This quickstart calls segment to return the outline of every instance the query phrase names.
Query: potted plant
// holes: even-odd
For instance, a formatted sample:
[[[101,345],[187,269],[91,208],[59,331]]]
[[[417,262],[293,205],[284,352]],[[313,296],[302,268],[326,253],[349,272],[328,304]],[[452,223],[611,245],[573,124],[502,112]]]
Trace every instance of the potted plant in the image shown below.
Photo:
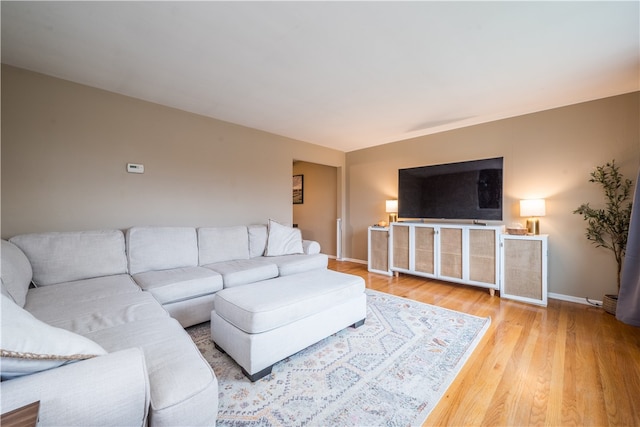
[[[600,184],[604,192],[606,203],[603,209],[592,208],[588,203],[583,204],[572,213],[582,215],[584,220],[588,223],[585,235],[595,245],[612,251],[617,263],[617,288],[619,293],[620,286],[622,265],[626,249],[632,205],[630,198],[630,192],[632,185],[632,180],[624,178],[614,160],[596,168],[592,173],[589,182]],[[605,295],[603,302],[603,308],[611,314],[615,314],[617,302],[617,294],[615,295]]]

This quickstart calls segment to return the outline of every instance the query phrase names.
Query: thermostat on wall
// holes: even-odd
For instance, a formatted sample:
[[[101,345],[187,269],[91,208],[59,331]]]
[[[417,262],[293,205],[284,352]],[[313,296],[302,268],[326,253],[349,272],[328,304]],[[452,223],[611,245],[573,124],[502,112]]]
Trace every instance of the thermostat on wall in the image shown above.
[[[142,164],[127,163],[127,171],[130,173],[137,173],[141,174],[144,173],[144,165]]]

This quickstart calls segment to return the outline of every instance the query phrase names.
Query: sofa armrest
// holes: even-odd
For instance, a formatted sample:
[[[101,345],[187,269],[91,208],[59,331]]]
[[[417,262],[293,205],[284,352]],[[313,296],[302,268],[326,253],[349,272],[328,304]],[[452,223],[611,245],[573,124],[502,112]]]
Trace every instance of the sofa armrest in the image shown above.
[[[78,426],[99,425],[103,426],[146,425],[149,406],[149,387],[148,376],[143,351],[138,348],[131,348],[98,357],[66,365],[53,369],[5,381],[0,384],[0,393],[2,397],[0,404],[0,411],[4,413],[36,401],[40,401],[39,425]]]
[[[304,240],[302,241],[304,254],[310,255],[312,254],[316,254],[320,253],[321,248],[319,243],[316,241],[308,240]]]

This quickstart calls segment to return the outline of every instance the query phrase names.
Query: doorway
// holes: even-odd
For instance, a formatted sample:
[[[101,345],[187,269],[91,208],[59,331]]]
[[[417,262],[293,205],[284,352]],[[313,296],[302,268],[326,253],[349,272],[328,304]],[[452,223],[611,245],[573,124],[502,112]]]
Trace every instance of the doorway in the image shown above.
[[[335,257],[337,253],[337,238],[336,233],[338,186],[338,168],[330,166],[302,161],[293,161],[293,175],[302,175],[302,203],[293,204],[293,221],[300,229],[304,239],[318,241],[321,247],[321,251],[331,257]]]

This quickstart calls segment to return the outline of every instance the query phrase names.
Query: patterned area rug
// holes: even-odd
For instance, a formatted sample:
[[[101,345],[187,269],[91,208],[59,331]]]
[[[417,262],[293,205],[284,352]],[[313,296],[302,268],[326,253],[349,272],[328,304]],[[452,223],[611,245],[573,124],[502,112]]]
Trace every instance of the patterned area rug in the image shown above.
[[[216,350],[210,338],[209,322],[186,329],[214,370],[219,380],[220,400],[217,426],[410,426],[422,424],[448,388],[488,328],[490,320],[425,304],[367,289],[368,312],[365,324],[357,329],[347,328],[274,365],[272,374],[254,383],[247,379],[232,359]]]

